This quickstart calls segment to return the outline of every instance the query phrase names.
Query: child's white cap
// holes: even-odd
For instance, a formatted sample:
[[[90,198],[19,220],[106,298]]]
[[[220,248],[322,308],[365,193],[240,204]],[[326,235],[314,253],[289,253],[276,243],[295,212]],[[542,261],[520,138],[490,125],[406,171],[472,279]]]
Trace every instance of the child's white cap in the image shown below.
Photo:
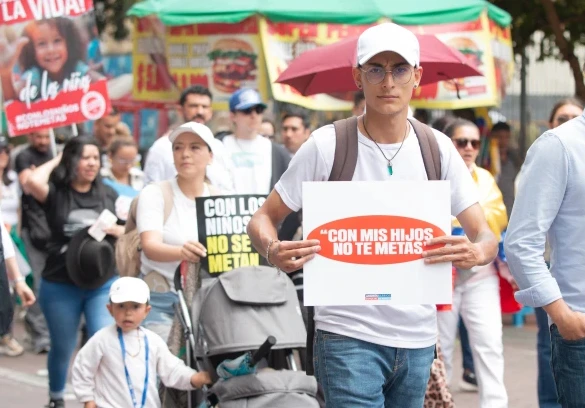
[[[133,302],[141,304],[146,304],[150,299],[150,289],[144,280],[132,277],[121,277],[114,282],[111,287],[109,296],[112,303],[116,303]]]

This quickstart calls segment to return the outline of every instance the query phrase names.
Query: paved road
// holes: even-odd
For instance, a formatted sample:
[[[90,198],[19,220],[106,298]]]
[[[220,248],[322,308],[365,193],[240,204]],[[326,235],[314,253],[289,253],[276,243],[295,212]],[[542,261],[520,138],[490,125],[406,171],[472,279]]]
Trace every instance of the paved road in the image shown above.
[[[506,372],[505,378],[510,400],[509,408],[533,408],[538,407],[536,393],[536,354],[535,350],[536,328],[532,322],[523,328],[514,328],[506,325],[504,332]],[[0,408],[42,408],[47,402],[47,377],[38,374],[38,370],[43,370],[46,365],[46,356],[36,356],[28,353],[15,359],[0,356]],[[478,407],[478,395],[474,393],[462,393],[457,390],[458,379],[461,378],[461,363],[460,348],[458,347],[455,364],[454,383],[454,395],[457,408],[473,408]],[[81,404],[74,401],[74,396],[70,394],[72,401],[67,402],[67,408],[80,408]],[[17,338],[22,339],[22,328],[17,324],[16,331]]]

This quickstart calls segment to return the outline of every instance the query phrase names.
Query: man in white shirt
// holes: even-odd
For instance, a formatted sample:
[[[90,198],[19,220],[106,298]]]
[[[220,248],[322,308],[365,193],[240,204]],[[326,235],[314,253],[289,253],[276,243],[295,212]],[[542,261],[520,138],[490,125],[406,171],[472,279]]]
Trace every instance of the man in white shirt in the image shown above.
[[[259,130],[262,122],[262,114],[267,107],[256,90],[248,88],[242,88],[234,93],[229,99],[230,116],[234,126],[234,134],[226,136],[223,139],[225,157],[231,176],[236,194],[268,194],[284,172],[291,158],[283,147],[274,143],[259,134]]]
[[[315,307],[314,372],[323,389],[327,406],[338,407],[371,407],[394,406],[402,408],[422,408],[437,338],[436,306],[432,305],[389,305],[380,306]],[[358,118],[358,154],[353,181],[428,180],[417,136],[407,120],[409,101],[422,76],[418,39],[409,30],[387,22],[366,30],[358,39],[357,62],[353,75],[356,85],[364,90],[367,113]],[[332,124],[314,131],[292,159],[290,166],[264,204],[255,214],[248,226],[248,232],[256,249],[267,256],[268,261],[285,272],[296,271],[320,251],[319,240],[277,241],[277,225],[292,211],[298,211],[302,204],[302,184],[306,181],[327,181],[331,173],[335,153],[336,135]],[[441,178],[450,181],[452,215],[457,216],[467,236],[447,236],[432,239],[429,245],[440,244],[441,248],[423,252],[426,263],[452,262],[457,267],[466,269],[490,263],[497,255],[497,242],[489,228],[477,199],[477,192],[470,174],[451,141],[442,133],[434,131],[441,158]],[[365,271],[356,266],[356,280]]]
[[[148,152],[144,168],[144,181],[145,185],[155,182],[174,178],[177,173],[174,163],[172,151],[172,145],[168,138],[168,136],[175,127],[171,127],[165,134],[155,141]],[[182,92],[179,100],[178,109],[182,119],[185,122],[193,121],[204,124],[210,121],[213,115],[212,102],[212,95],[208,88],[201,85],[195,85],[186,89]],[[222,159],[222,153],[223,146],[219,140],[214,140],[214,149],[215,155],[214,160],[207,170],[207,175],[211,183],[221,189],[227,191],[232,190],[231,180],[227,174]]]

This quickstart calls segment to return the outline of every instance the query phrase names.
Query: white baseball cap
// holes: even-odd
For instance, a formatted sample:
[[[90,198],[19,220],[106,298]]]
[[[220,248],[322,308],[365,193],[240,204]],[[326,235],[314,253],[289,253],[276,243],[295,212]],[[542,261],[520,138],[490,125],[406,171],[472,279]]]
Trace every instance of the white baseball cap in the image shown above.
[[[358,38],[357,53],[357,65],[364,65],[374,56],[382,52],[389,51],[394,52],[400,55],[412,66],[420,66],[420,48],[418,40],[414,33],[405,28],[393,23],[384,23],[369,28],[362,33]]]
[[[192,121],[183,124],[172,131],[168,137],[172,144],[178,136],[184,133],[191,133],[196,135],[200,137],[209,147],[213,152],[214,136],[211,130],[205,125],[197,122]]]
[[[133,302],[141,304],[146,304],[150,299],[150,289],[144,280],[132,277],[121,277],[114,282],[111,287],[109,295],[111,303],[116,303]]]

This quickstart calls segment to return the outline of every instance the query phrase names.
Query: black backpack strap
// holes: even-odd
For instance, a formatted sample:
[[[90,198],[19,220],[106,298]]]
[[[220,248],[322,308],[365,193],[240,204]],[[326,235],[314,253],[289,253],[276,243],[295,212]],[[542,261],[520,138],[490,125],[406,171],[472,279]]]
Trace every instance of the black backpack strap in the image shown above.
[[[425,168],[427,174],[428,180],[441,180],[441,165],[440,150],[435,135],[430,127],[413,118],[408,118],[416,134],[418,139]]]
[[[336,140],[334,160],[329,179],[329,181],[351,181],[357,164],[358,149],[357,118],[356,116],[334,122],[334,126],[336,135]]]
[[[329,181],[352,181],[357,163],[358,153],[358,135],[357,131],[358,121],[358,117],[352,117],[334,122],[336,141],[334,159],[332,169],[329,177]],[[315,311],[314,307],[310,306],[307,309],[308,319],[307,323],[306,366],[305,368],[307,375],[314,375],[313,352],[313,348],[315,332],[315,326],[314,319]]]

